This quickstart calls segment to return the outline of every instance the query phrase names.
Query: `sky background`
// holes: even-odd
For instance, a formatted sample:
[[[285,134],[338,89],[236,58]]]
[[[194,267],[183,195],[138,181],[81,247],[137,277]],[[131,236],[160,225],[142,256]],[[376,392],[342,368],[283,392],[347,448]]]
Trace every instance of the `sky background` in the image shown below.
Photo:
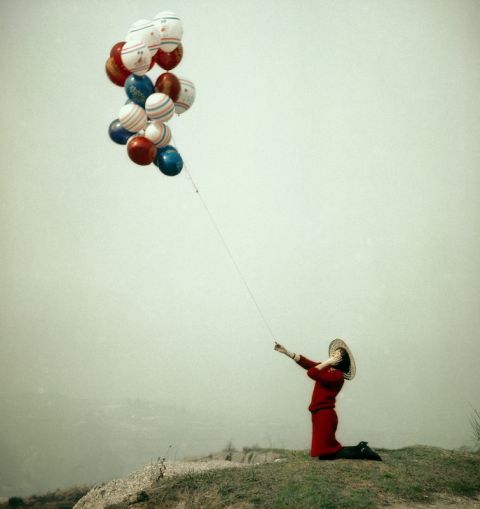
[[[354,381],[346,383],[336,405],[340,420],[338,436],[346,445],[366,440],[375,446],[398,447],[417,443],[454,447],[471,444],[470,407],[480,408],[479,333],[480,185],[480,2],[467,0],[263,1],[32,1],[0,2],[2,86],[1,104],[0,331],[0,384],[4,393],[57,393],[74,398],[140,398],[234,419],[236,424],[225,430],[225,440],[308,448],[310,427],[307,409],[313,384],[291,360],[273,351],[273,341],[185,172],[171,179],[152,166],[138,166],[129,160],[125,147],[112,143],[106,131],[126,99],[124,91],[107,80],[103,67],[112,46],[123,39],[131,23],[164,10],[176,11],[184,23],[184,59],[173,72],[196,83],[197,97],[192,109],[170,122],[176,143],[188,169],[279,343],[318,361],[325,359],[329,342],[337,336],[349,342],[359,370]]]

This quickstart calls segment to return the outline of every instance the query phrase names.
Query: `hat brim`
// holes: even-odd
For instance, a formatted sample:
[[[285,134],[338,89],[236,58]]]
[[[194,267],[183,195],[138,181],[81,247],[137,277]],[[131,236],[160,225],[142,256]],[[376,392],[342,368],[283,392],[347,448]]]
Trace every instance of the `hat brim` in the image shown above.
[[[329,346],[329,356],[331,357],[336,349],[342,348],[348,353],[349,357],[350,363],[348,371],[343,373],[344,379],[351,380],[355,377],[356,373],[356,366],[354,358],[352,352],[344,341],[340,339],[334,339]]]

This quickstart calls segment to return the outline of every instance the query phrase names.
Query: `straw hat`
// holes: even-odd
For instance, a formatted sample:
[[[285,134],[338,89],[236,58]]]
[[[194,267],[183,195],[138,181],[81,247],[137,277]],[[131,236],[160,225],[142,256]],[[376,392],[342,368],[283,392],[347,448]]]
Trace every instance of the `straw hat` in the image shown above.
[[[329,346],[329,356],[331,357],[337,349],[342,348],[347,352],[349,359],[350,364],[349,365],[347,371],[343,373],[344,379],[351,380],[355,377],[356,371],[356,367],[354,359],[352,353],[349,348],[343,340],[339,339],[334,339]]]

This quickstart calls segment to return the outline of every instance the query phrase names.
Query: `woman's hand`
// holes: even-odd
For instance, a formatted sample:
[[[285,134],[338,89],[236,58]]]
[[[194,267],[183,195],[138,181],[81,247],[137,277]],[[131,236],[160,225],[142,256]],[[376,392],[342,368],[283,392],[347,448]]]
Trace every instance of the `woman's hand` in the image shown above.
[[[332,364],[335,365],[341,362],[342,358],[342,353],[340,349],[337,349],[333,354],[331,357],[332,361]]]
[[[273,349],[283,354],[296,361],[297,363],[300,358],[301,357],[292,352],[288,351],[285,347],[274,340],[275,344]]]
[[[274,350],[275,350],[281,353],[286,354],[287,350],[284,346],[275,341]]]

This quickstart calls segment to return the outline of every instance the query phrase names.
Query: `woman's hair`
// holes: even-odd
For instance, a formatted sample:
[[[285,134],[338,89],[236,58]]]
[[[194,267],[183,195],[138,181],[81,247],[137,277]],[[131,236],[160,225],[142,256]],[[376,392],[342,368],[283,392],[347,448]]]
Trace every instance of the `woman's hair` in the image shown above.
[[[350,360],[348,352],[343,348],[339,348],[340,351],[342,355],[342,359],[337,365],[333,366],[344,373],[348,373],[350,366]]]

